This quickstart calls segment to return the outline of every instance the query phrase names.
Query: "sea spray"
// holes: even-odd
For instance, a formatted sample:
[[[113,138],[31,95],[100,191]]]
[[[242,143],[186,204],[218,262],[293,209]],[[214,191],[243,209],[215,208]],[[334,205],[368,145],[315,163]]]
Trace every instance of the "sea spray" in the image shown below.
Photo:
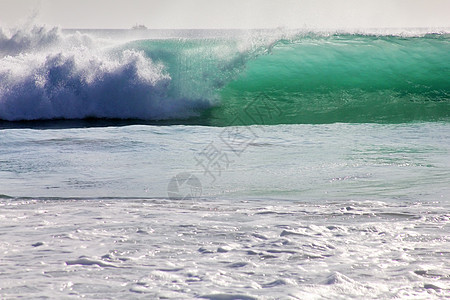
[[[57,30],[35,29],[28,33],[17,32],[8,38],[3,33],[1,50],[4,56],[0,59],[0,119],[12,121],[23,120],[50,119],[114,118],[127,119],[151,119],[180,118],[195,115],[195,111],[210,105],[203,99],[195,99],[171,98],[167,91],[171,81],[170,75],[166,72],[162,63],[155,63],[141,51],[130,49],[112,50],[111,45],[102,43],[97,47],[89,36],[78,34],[64,36]]]

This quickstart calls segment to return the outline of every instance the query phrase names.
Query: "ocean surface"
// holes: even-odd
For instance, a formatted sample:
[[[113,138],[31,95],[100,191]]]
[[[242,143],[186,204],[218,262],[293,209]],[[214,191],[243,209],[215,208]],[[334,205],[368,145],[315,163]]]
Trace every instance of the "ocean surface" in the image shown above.
[[[411,29],[407,30],[326,31],[284,30],[70,30],[36,27],[0,30],[0,299],[69,299],[74,298],[103,299],[442,299],[450,297],[450,30]]]

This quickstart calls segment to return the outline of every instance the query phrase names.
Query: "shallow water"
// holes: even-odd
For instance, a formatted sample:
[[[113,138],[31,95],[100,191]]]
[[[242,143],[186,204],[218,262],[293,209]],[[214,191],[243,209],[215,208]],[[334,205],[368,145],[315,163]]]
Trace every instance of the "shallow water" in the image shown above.
[[[4,129],[0,131],[0,218],[3,225],[0,230],[0,295],[5,298],[25,297],[150,298],[264,299],[341,298],[441,298],[450,295],[449,211],[450,139],[449,123],[371,124],[336,124],[322,125],[288,125],[243,127],[151,126],[138,125],[115,127],[43,129]],[[168,183],[180,178],[178,191]],[[199,181],[189,181],[183,172]]]
[[[6,298],[20,296],[36,298],[42,296],[57,298],[70,296],[93,298],[173,298],[246,299],[235,295],[245,295],[248,299],[357,298],[391,298],[396,297],[439,298],[449,294],[449,208],[447,204],[426,202],[338,201],[321,202],[265,200],[238,200],[234,199],[205,199],[191,203],[151,199],[116,199],[70,200],[18,199],[1,201],[1,217],[9,225],[2,227],[1,293]]]

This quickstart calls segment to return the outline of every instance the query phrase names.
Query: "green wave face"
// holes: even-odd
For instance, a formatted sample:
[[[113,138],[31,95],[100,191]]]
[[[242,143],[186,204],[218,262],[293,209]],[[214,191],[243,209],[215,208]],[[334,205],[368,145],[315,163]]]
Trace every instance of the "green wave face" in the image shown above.
[[[212,112],[213,119],[222,122],[230,122],[230,118],[223,118],[240,111],[248,105],[250,111],[259,111],[267,114],[266,118],[260,117],[258,123],[274,124],[285,123],[371,122],[405,122],[419,120],[437,120],[448,119],[450,112],[450,49],[448,40],[441,38],[416,38],[348,36],[340,37],[335,36],[328,38],[308,38],[290,42],[280,42],[269,55],[261,56],[247,63],[247,68],[237,79],[226,86],[221,92],[222,106]],[[258,118],[251,118],[248,113],[240,114],[243,123],[255,123]]]
[[[141,42],[140,46],[152,59],[164,63],[172,79],[170,90],[173,96],[192,98],[192,97],[214,99],[215,106],[204,111],[194,122],[206,125],[223,126],[234,125],[351,122],[369,122],[392,123],[419,121],[448,121],[450,116],[450,45],[448,35],[430,35],[422,37],[411,37],[348,35],[316,36],[310,35],[287,40],[278,40],[268,46],[258,46],[245,51],[238,51],[239,42],[231,40],[173,40]]]

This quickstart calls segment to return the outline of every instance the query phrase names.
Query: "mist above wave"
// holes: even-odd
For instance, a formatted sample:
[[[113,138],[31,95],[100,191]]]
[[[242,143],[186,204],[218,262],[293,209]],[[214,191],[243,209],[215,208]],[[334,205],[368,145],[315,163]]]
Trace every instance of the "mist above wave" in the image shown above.
[[[9,56],[15,56],[22,53],[41,51],[53,47],[58,47],[60,50],[83,46],[84,47],[94,47],[94,42],[89,35],[78,32],[68,35],[62,34],[61,29],[57,27],[50,28],[45,26],[34,26],[32,27],[28,27],[16,29],[6,29],[0,28],[0,57]]]

